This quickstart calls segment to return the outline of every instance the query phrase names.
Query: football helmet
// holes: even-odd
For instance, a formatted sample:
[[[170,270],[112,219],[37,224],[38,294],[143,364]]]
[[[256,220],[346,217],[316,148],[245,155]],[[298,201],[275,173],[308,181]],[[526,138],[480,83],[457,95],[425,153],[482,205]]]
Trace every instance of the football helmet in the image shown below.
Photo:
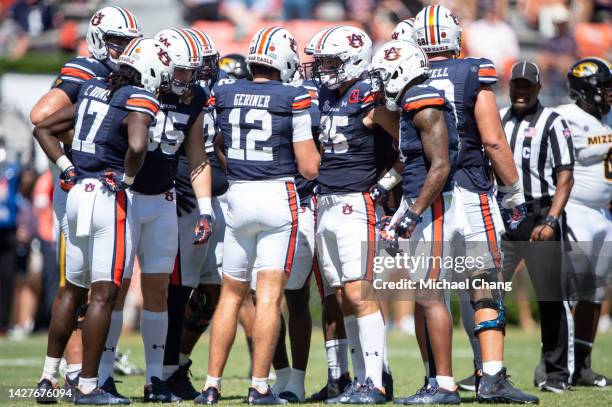
[[[244,56],[239,54],[228,54],[220,59],[218,64],[220,69],[227,73],[230,78],[237,79],[251,79],[251,76],[247,66],[246,60]]]
[[[149,38],[139,38],[131,41],[126,48],[124,52],[119,58],[118,65],[126,65],[131,67],[141,74],[141,84],[145,90],[155,94],[163,82],[168,82],[173,75],[174,64],[168,51],[159,41]]]
[[[455,56],[459,56],[461,49],[461,29],[458,18],[452,14],[451,10],[439,5],[434,6],[427,6],[418,13],[415,19],[413,29],[413,36],[416,43],[423,48],[427,54],[446,52],[452,52]]]
[[[398,104],[405,88],[418,78],[426,79],[428,75],[428,59],[425,53],[419,46],[412,42],[398,40],[394,40],[384,44],[376,53],[373,58],[370,73],[373,89],[382,89],[384,96],[386,105],[388,109],[394,111],[398,109]]]
[[[210,37],[200,29],[193,28],[186,30],[194,36],[200,45],[202,58],[201,65],[199,72],[199,79],[207,82],[208,83],[213,83],[218,79],[219,63],[219,53]]]
[[[259,30],[253,37],[249,46],[249,52],[246,58],[246,62],[250,69],[251,64],[258,64],[270,67],[279,70],[282,82],[287,83],[291,81],[300,63],[299,59],[297,43],[292,34],[284,28],[274,27],[266,27]]]
[[[120,37],[127,40],[135,38],[140,38],[142,35],[140,25],[137,19],[129,10],[119,7],[109,6],[101,9],[94,14],[90,20],[86,37],[89,51],[95,59],[102,61],[110,58],[109,49],[113,49],[119,52],[123,52],[124,46],[113,41],[113,37]]]
[[[317,33],[318,39],[314,45],[312,53],[315,59],[312,75],[313,79],[318,86],[324,86],[329,89],[336,89],[344,82],[360,78],[366,73],[371,61],[372,51],[372,42],[369,36],[361,29],[351,26],[335,26],[327,29],[322,33]]]
[[[394,29],[391,35],[391,39],[396,40],[414,41],[413,36],[413,29],[415,18],[409,18],[399,22]]]
[[[169,82],[163,82],[161,87],[167,87],[173,93],[177,95],[184,95],[191,86],[197,80],[197,72],[201,65],[202,60],[199,43],[195,40],[191,34],[184,29],[166,29],[159,32],[154,38],[162,44],[167,50],[171,58],[175,68],[192,71],[192,75],[189,81],[178,80],[173,76],[169,78]]]
[[[594,106],[602,115],[607,114],[610,110],[610,100],[612,97],[612,67],[608,61],[599,58],[589,57],[577,61],[571,66],[567,74],[570,97],[577,100],[582,100],[588,104]]]

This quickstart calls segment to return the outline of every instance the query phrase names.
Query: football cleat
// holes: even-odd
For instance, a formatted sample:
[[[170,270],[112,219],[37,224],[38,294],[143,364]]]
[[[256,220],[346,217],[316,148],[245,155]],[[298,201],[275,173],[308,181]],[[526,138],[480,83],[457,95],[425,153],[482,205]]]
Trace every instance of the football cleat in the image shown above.
[[[111,394],[117,398],[120,399],[124,399],[128,401],[129,404],[129,399],[119,393],[116,387],[116,383],[119,381],[115,381],[113,377],[108,377],[105,381],[100,388],[105,391]]]
[[[250,405],[271,405],[286,404],[289,403],[285,400],[281,399],[268,387],[266,393],[261,393],[253,387],[249,387],[248,394],[246,402]]]
[[[41,379],[38,383],[36,389],[36,402],[39,404],[53,404],[57,403],[57,399],[53,395],[54,390],[58,389],[58,384],[54,385],[50,380],[46,379]]]
[[[330,398],[337,396],[343,392],[346,387],[351,385],[351,380],[349,372],[345,372],[345,373],[339,377],[341,378],[335,379],[328,378],[328,381],[324,387],[316,393],[311,396],[311,401],[324,401]]]
[[[418,400],[420,396],[425,394],[429,388],[436,387],[438,386],[436,379],[434,378],[425,377],[423,386],[418,390],[414,395],[403,398],[396,398],[394,401],[395,404],[419,404],[412,401]]]
[[[220,392],[216,387],[210,386],[201,392],[194,400],[194,404],[208,404],[206,405],[218,404],[220,399]]]
[[[158,378],[153,376],[150,384],[145,385],[144,390],[144,402],[150,402],[173,403],[182,401],[182,399],[171,392],[168,388],[165,383]]]
[[[572,384],[576,386],[602,387],[606,387],[612,385],[612,380],[601,374],[595,372],[592,368],[588,367],[589,368],[584,368],[574,374]]]
[[[325,402],[325,404],[333,404],[342,403],[346,400],[356,391],[360,388],[360,384],[358,383],[357,378],[354,378],[352,383],[345,387],[344,391],[335,397],[328,398]]]
[[[387,400],[388,401],[389,401],[393,400],[394,392],[394,386],[393,377],[390,368],[387,372],[384,368],[383,370],[382,377],[382,382],[385,392],[385,396]]]
[[[363,385],[362,385],[347,398],[342,399],[339,403],[346,404],[383,404],[388,401],[385,395],[381,390],[375,387],[371,379],[368,377]]]
[[[144,371],[129,361],[130,352],[128,351],[124,353],[117,352],[115,358],[113,365],[113,369],[114,373],[125,376],[132,375],[143,375]]]
[[[466,391],[471,391],[475,392],[476,390],[476,373],[473,373],[472,375],[461,380],[457,382],[457,386],[459,387],[459,390]]]
[[[86,394],[82,393],[78,387],[75,392],[74,400],[74,404],[79,405],[125,405],[130,403],[128,399],[124,398],[119,398],[101,388],[97,387],[91,392]]]
[[[539,404],[539,398],[533,395],[527,394],[516,388],[513,385],[508,379],[506,368],[503,368],[494,375],[489,375],[483,372],[480,378],[476,398],[478,402],[485,403],[504,403],[527,404]]]
[[[555,379],[547,379],[540,387],[540,391],[551,392],[557,394],[562,394],[569,389],[569,384],[564,381],[559,380]]]
[[[212,219],[211,215],[205,214],[201,214],[195,227],[194,232],[194,244],[202,244],[206,243],[209,239],[212,233]]]
[[[78,385],[78,376],[73,380],[69,380],[68,376],[64,376],[65,380],[65,382],[63,386],[62,387],[63,394],[62,395],[62,401],[68,402],[72,402],[74,401],[74,397],[77,385]]]
[[[289,403],[299,403],[305,400],[301,399],[294,393],[290,391],[284,391],[280,393],[279,393],[278,397],[283,400],[287,401]]]
[[[460,404],[461,400],[459,395],[458,390],[451,391],[437,386],[435,387],[429,387],[421,392],[417,392],[415,395],[400,399],[395,400],[396,404],[412,405],[423,404]]]
[[[63,191],[68,192],[71,188],[75,186],[77,182],[77,174],[75,168],[71,166],[61,173],[59,179],[59,183],[60,187]]]
[[[547,377],[545,363],[542,357],[539,364],[536,367],[534,371],[534,386],[541,389],[542,385],[546,382]]]
[[[184,400],[193,400],[201,394],[192,386],[189,377],[191,374],[189,369],[193,361],[189,360],[185,364],[181,365],[166,381],[167,386],[171,392]]]

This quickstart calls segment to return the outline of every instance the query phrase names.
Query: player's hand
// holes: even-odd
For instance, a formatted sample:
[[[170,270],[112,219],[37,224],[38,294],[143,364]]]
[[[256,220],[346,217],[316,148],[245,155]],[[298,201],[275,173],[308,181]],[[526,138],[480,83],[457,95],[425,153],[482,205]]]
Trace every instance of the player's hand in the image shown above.
[[[177,201],[177,214],[180,218],[184,214],[188,214],[195,209],[197,205],[195,196],[194,192],[190,183],[186,183],[178,177],[175,181],[175,188]]]
[[[110,191],[116,193],[123,190],[127,189],[131,186],[123,181],[123,173],[116,171],[112,170],[108,170],[99,174],[99,179],[106,188]]]
[[[499,185],[498,190],[503,196],[501,203],[502,208],[511,209],[525,203],[525,199],[522,184],[520,180],[512,185],[508,186]]]
[[[373,201],[377,204],[382,205],[386,203],[388,196],[388,191],[378,183],[374,185],[369,189],[369,193]]]
[[[209,239],[212,233],[212,219],[211,215],[205,214],[200,216],[195,227],[194,234],[194,244],[202,244],[206,243]]]
[[[77,174],[75,168],[71,166],[61,173],[59,179],[60,179],[59,183],[60,187],[63,191],[68,192],[71,188],[75,186],[77,182]]]
[[[409,239],[412,235],[418,224],[422,222],[422,217],[411,210],[409,208],[405,213],[396,223],[393,227],[394,227],[396,235],[400,238]]]
[[[531,234],[531,241],[550,241],[554,239],[555,235],[554,229],[549,225],[543,224],[535,227]]]
[[[507,209],[502,207],[501,212],[502,218],[504,222],[510,231],[516,231],[522,222],[526,219],[527,215],[527,204],[523,203],[511,209]]]

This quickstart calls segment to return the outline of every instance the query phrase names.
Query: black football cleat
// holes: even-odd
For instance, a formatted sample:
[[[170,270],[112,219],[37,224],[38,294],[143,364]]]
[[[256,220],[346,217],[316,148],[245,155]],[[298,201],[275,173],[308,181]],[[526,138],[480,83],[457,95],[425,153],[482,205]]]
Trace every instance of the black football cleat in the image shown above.
[[[260,393],[257,389],[253,387],[249,387],[248,394],[246,402],[250,405],[272,405],[287,404],[288,402],[282,399],[272,391],[269,386],[266,393]]]
[[[321,402],[326,400],[330,398],[336,397],[342,393],[347,387],[351,385],[351,380],[349,372],[345,372],[345,373],[339,377],[341,378],[335,379],[328,378],[328,381],[324,387],[319,391],[311,396],[311,400]]]
[[[396,398],[394,401],[395,404],[411,404],[411,401],[418,396],[424,395],[427,390],[431,387],[436,387],[438,386],[437,382],[435,378],[425,377],[424,380],[424,384],[414,395],[401,398]]]
[[[59,394],[62,394],[62,401],[69,402],[73,402],[76,390],[78,383],[79,375],[74,380],[70,380],[66,375],[64,378],[65,381],[62,387],[62,392]]]
[[[105,381],[100,388],[120,399],[124,399],[128,401],[128,405],[129,403],[129,399],[119,393],[116,387],[116,383],[120,382],[119,381],[115,381],[113,377],[108,377]]]
[[[182,401],[182,399],[171,392],[163,381],[156,377],[151,377],[151,384],[145,385],[144,390],[144,402],[153,402],[170,403],[174,403]]]
[[[587,367],[588,368],[583,368],[574,374],[572,381],[572,385],[578,386],[599,387],[606,387],[612,385],[612,380],[601,374],[597,373],[591,368]]]
[[[383,369],[382,377],[382,381],[383,387],[385,391],[385,396],[387,401],[392,401],[394,396],[394,387],[393,377],[390,368],[387,373],[387,371]]]
[[[475,373],[470,376],[463,379],[457,382],[457,385],[461,391],[470,391],[475,392],[476,390],[476,373]]]
[[[190,379],[191,374],[189,369],[193,361],[189,360],[188,362],[181,366],[165,381],[167,386],[172,393],[184,400],[193,400],[201,394],[193,387]]]
[[[525,404],[539,404],[539,398],[535,396],[525,393],[514,387],[512,383],[508,380],[509,376],[507,374],[506,368],[503,368],[494,375],[489,375],[483,372],[479,384],[476,398],[479,403],[502,403]]]
[[[50,380],[46,379],[42,379],[37,383],[36,392],[36,402],[39,404],[53,404],[57,403],[57,398],[53,395],[54,391],[57,392],[58,385],[54,385]]]
[[[559,380],[555,379],[548,379],[540,386],[540,390],[547,392],[551,392],[557,394],[561,394],[565,393],[565,391],[569,390],[569,384],[564,381]]]
[[[341,403],[349,398],[353,393],[359,389],[360,385],[357,381],[357,378],[354,378],[352,383],[346,386],[342,393],[334,397],[329,398],[325,400],[325,404],[336,404]]]
[[[220,399],[220,393],[217,388],[213,386],[209,386],[209,387],[203,390],[194,400],[194,404],[205,404],[207,405],[218,404]]]
[[[288,402],[289,403],[300,403],[304,400],[300,400],[300,398],[294,393],[290,391],[284,391],[278,394],[279,398]]]
[[[363,385],[362,385],[347,398],[340,401],[340,403],[345,404],[383,404],[388,401],[385,395],[381,390],[374,386],[372,379],[368,377]]]
[[[99,387],[98,387],[91,392],[86,394],[82,393],[78,387],[75,392],[74,400],[74,404],[79,405],[123,405],[130,404],[129,400],[125,398],[119,398],[108,392]]]
[[[458,390],[452,391],[439,387],[435,378],[427,378],[426,376],[424,386],[419,389],[414,395],[403,398],[395,399],[394,403],[397,404],[409,405],[432,404],[459,404],[461,400],[459,395]]]

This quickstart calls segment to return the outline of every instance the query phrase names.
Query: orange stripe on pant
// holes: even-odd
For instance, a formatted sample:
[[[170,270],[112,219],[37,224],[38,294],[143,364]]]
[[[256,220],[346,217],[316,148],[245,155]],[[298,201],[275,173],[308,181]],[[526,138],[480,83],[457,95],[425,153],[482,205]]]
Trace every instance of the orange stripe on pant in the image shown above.
[[[115,244],[113,254],[113,258],[112,281],[118,286],[121,284],[125,268],[126,254],[126,232],[127,210],[127,195],[125,191],[120,191],[116,193],[115,218]]]
[[[363,278],[368,281],[372,281],[374,264],[374,259],[376,252],[376,232],[375,228],[376,220],[375,205],[368,191],[363,194],[366,211],[366,218],[368,231],[367,236],[367,248],[366,271]]]
[[[432,220],[432,239],[431,244],[432,246],[431,250],[432,262],[431,267],[427,274],[427,279],[438,279],[440,274],[443,251],[443,244],[444,208],[444,203],[443,198],[440,194],[434,201],[431,206]]]
[[[295,255],[298,232],[298,208],[297,195],[294,182],[286,182],[286,186],[292,222],[291,231],[287,252],[284,268],[285,273],[290,276]]]
[[[480,206],[486,233],[487,237],[488,246],[495,263],[495,268],[500,269],[501,267],[501,256],[497,244],[497,237],[495,231],[495,226],[492,217],[487,194],[483,193],[479,194]]]
[[[177,286],[181,286],[182,284],[181,274],[180,259],[180,248],[179,251],[176,256],[172,272],[170,276],[170,284]]]

